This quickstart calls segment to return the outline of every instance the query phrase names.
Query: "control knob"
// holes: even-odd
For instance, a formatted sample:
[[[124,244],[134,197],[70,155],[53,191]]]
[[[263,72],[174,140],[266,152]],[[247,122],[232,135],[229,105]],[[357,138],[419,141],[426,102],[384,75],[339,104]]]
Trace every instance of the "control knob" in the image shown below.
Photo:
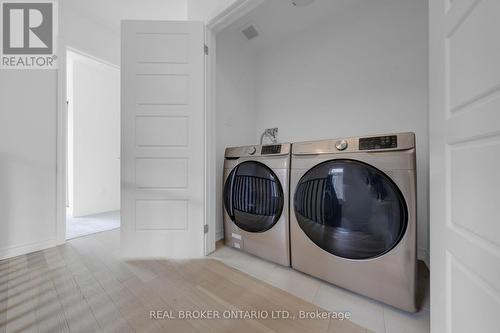
[[[256,149],[255,147],[252,147],[248,148],[248,151],[249,155],[254,155],[256,153]]]
[[[348,142],[345,140],[340,140],[335,143],[335,145],[336,149],[340,151],[341,151],[345,150],[348,146]]]

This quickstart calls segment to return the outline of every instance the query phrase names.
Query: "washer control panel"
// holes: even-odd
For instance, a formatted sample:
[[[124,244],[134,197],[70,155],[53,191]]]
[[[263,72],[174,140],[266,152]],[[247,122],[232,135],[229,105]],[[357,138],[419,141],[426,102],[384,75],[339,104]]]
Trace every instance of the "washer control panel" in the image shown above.
[[[262,146],[261,153],[261,155],[264,155],[277,154],[281,153],[281,145],[264,145],[266,146]]]
[[[397,135],[392,135],[390,136],[371,137],[365,138],[359,138],[359,150],[367,150],[386,149],[397,148]]]

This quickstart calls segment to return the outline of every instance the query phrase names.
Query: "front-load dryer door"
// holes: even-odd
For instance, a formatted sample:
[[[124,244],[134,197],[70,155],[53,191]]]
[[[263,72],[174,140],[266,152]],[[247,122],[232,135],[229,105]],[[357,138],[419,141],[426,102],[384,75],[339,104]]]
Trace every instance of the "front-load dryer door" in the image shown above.
[[[225,208],[232,221],[241,229],[248,232],[263,232],[272,228],[278,221],[282,213],[284,202],[284,196],[282,187],[275,173],[268,166],[256,161],[246,161],[237,165],[231,172],[226,181],[224,188],[224,202]]]
[[[305,234],[318,246],[332,254],[346,259],[368,259],[378,257],[389,251],[396,246],[403,236],[408,222],[408,216],[406,203],[402,194],[395,184],[386,174],[372,166],[359,161],[346,159],[337,159],[324,162],[307,171],[298,182],[294,196],[294,210],[298,224]]]

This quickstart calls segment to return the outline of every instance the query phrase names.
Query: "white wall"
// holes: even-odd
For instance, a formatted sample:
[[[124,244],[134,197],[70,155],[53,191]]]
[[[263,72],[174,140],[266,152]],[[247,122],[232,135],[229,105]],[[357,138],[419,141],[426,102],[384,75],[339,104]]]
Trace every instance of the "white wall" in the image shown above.
[[[100,23],[118,34],[120,33],[120,20],[126,19],[129,20],[185,20],[187,17],[187,0],[83,0],[61,0],[65,5],[74,8],[77,13]],[[211,3],[214,0],[205,0],[205,2]]]
[[[187,0],[84,0],[65,0],[61,2],[60,7],[63,12],[62,19],[62,28],[61,32],[64,40],[67,45],[84,52],[117,65],[120,63],[120,20],[124,19],[171,20],[187,20]]]
[[[216,228],[216,238],[220,240],[223,236],[223,208],[222,197],[224,152],[226,147],[253,144],[254,140],[256,124],[255,109],[255,76],[256,62],[255,51],[233,31],[224,31],[217,36],[216,75],[217,94],[216,99],[216,168],[217,172],[216,183]]]
[[[56,128],[56,91],[57,71],[33,70],[0,70],[0,77],[0,259],[17,255],[55,245],[56,241]]]
[[[70,6],[64,6],[64,2],[60,9],[62,11],[61,34],[64,41],[65,45],[117,65],[120,65],[120,37],[119,32],[113,31],[104,24],[92,17],[82,13]]]
[[[429,246],[428,235],[428,156],[427,13],[427,0],[379,0],[362,2],[362,6],[353,6],[333,15],[327,22],[320,23],[260,51],[258,55],[257,94],[257,125],[254,142],[265,127],[279,127],[280,141],[296,141],[409,131],[415,132],[417,139],[418,185],[418,246],[420,258],[427,259]]]
[[[188,18],[189,20],[207,22],[213,18],[237,0],[187,0],[187,4]]]
[[[32,70],[34,71],[2,70],[0,74],[0,152],[0,259],[41,249],[55,245],[58,233],[56,223],[56,177],[58,85],[57,71]],[[108,32],[100,26],[98,14],[102,11],[102,0],[95,0],[84,19],[81,11],[77,10],[70,12],[67,5],[70,1],[59,1],[60,17],[60,32],[61,40],[80,50],[116,64],[119,64],[119,51],[118,33]],[[172,0],[170,4],[162,0],[150,0],[130,3],[148,9],[141,12],[141,18],[159,17],[157,4],[164,3],[162,9],[165,13],[164,18],[184,20],[187,16],[186,0]],[[128,5],[121,0],[109,0],[109,13],[119,12],[120,18],[130,18],[131,13],[122,12]],[[72,0],[82,6],[87,6],[87,1]],[[118,22],[111,22],[115,27]]]
[[[120,164],[119,160],[120,150],[120,72],[118,67],[114,67],[76,54],[68,51],[68,78],[73,81],[68,96],[69,103],[68,114],[68,174],[70,201],[70,210],[73,216],[82,216],[120,209]]]

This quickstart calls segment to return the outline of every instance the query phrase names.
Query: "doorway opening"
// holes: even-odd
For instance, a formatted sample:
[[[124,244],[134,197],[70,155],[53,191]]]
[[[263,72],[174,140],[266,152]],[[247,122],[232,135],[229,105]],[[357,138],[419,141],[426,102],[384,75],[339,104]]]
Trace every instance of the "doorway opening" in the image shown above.
[[[116,66],[71,48],[66,48],[66,55],[67,136],[66,155],[66,240],[108,230],[120,228],[120,69]]]

